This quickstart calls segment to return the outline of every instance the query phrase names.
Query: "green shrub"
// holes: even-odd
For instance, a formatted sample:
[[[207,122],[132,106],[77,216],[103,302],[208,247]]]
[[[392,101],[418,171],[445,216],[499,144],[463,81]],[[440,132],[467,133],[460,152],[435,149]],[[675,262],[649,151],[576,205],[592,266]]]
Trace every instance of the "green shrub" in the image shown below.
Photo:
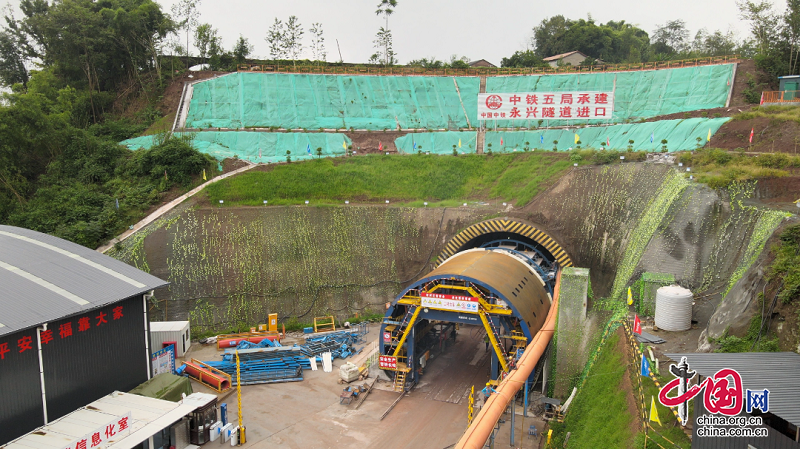
[[[214,162],[213,158],[198,151],[190,145],[190,137],[176,137],[168,136],[160,143],[147,150],[140,150],[136,151],[126,170],[129,175],[148,177],[152,181],[160,182],[164,178],[167,186],[178,184],[186,186],[191,182],[191,176],[201,174],[203,169],[211,167]]]
[[[743,89],[742,94],[746,102],[752,104],[756,104],[760,103],[762,91],[768,86],[765,84],[761,84],[756,81],[752,74],[748,73],[746,75],[746,83],[747,87]]]
[[[729,334],[727,329],[720,338],[712,341],[720,345],[715,352],[722,353],[763,352],[779,352],[779,347],[777,337],[767,338],[766,329],[761,330],[762,322],[760,315],[756,315],[752,319],[746,335],[740,338]],[[762,296],[761,301],[764,301]]]
[[[784,153],[763,153],[754,159],[755,164],[762,167],[773,168],[786,168],[794,165],[795,162],[792,157]]]
[[[782,288],[778,294],[779,298],[785,303],[789,303],[800,297],[800,251],[797,250],[800,245],[800,225],[794,225],[786,228],[781,234],[779,243],[775,249],[776,257],[768,272],[768,279],[773,280],[781,280],[782,284]]]

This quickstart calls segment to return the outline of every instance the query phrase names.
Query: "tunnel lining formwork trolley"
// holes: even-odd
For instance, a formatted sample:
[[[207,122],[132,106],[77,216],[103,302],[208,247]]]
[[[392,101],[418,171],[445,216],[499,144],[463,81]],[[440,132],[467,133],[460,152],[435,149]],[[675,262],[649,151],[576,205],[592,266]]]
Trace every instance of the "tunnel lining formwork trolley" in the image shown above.
[[[419,343],[427,333],[453,323],[480,325],[486,329],[492,348],[491,378],[496,379],[513,367],[516,354],[527,345],[544,323],[551,304],[556,273],[559,268],[557,261],[547,250],[525,242],[509,239],[483,241],[481,247],[469,249],[454,254],[425,276],[405,289],[390,303],[381,326],[380,367],[401,379],[402,386],[418,382],[422,374]]]

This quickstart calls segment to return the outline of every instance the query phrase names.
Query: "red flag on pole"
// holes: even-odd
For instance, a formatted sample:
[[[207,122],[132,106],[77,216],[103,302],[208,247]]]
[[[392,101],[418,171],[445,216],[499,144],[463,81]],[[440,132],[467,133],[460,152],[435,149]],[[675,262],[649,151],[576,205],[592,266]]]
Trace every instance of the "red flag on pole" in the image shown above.
[[[382,142],[379,141],[379,151],[383,151],[383,147]]]
[[[641,323],[637,313],[634,321],[633,332],[637,334],[641,335],[642,330],[641,329]]]
[[[751,128],[751,132],[749,138],[749,143],[752,144],[754,133],[754,128]]]
[[[608,136],[607,139],[607,145],[610,149],[610,141]]]
[[[763,105],[764,101],[764,95],[762,91],[760,102],[760,105]]]
[[[501,137],[500,141],[500,145],[503,145],[503,138]]]

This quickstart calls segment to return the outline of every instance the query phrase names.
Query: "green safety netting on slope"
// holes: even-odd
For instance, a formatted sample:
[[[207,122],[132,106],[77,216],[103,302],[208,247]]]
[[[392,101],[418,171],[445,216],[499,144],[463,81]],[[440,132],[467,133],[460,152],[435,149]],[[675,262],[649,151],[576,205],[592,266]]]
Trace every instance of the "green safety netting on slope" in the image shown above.
[[[317,148],[322,148],[322,157],[334,157],[346,154],[346,146],[352,145],[352,141],[344,134],[330,133],[273,133],[238,131],[218,132],[217,131],[188,133],[192,138],[192,145],[201,152],[208,154],[218,160],[235,157],[253,162],[273,163],[285,161],[289,150],[292,161],[312,159],[317,157]],[[155,144],[156,136],[144,136],[122,141],[120,145],[126,146],[130,149],[149,148]]]
[[[185,126],[194,129],[223,128],[236,129],[252,127],[316,130],[320,128],[331,129],[349,128],[374,130],[395,129],[457,129],[475,126],[479,85],[478,77],[377,76],[351,76],[253,73],[235,73],[195,84]]]
[[[555,129],[532,131],[486,132],[485,139],[486,146],[491,143],[493,152],[504,152],[523,151],[526,145],[531,149],[541,149],[552,150],[555,145],[560,151],[576,147],[575,137],[576,133],[581,141],[581,148],[602,149],[601,143],[608,143],[607,149],[626,150],[630,139],[634,141],[633,150],[658,151],[662,149],[662,139],[666,139],[668,152],[697,149],[699,136],[701,145],[706,144],[709,133],[713,136],[729,118],[692,118],[680,120],[666,120],[642,123],[567,129]],[[558,141],[557,146],[552,142]]]
[[[395,145],[400,153],[416,153],[420,151],[433,154],[452,154],[454,144],[458,152],[465,154],[476,153],[476,148],[477,132],[462,132],[455,131],[447,132],[410,133],[404,136],[395,139]]]
[[[688,111],[724,107],[727,101],[733,77],[734,64],[721,64],[686,68],[623,72],[583,73],[575,74],[526,76],[500,76],[487,78],[486,92],[516,92],[615,91],[614,113],[610,123],[619,123],[632,119],[647,118]],[[575,124],[598,124],[609,123],[604,120],[548,120],[540,124],[538,120],[505,120],[487,121],[487,127],[514,127],[535,128],[541,126],[561,126]]]

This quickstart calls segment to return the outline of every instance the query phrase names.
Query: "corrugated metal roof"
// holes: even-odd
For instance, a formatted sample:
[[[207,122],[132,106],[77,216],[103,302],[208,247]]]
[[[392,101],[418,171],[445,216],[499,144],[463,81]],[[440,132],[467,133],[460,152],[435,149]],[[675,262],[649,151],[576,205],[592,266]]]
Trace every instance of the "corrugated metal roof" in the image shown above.
[[[687,357],[690,370],[695,371],[700,375],[710,377],[721,369],[728,368],[735,369],[742,377],[743,389],[760,390],[769,389],[769,412],[795,425],[800,426],[800,403],[798,399],[800,395],[800,354],[792,352],[782,352],[778,353],[704,353],[664,354],[677,362],[683,357]]]
[[[166,321],[162,322],[150,322],[150,332],[162,332],[177,331],[181,331],[185,328],[189,328],[190,322],[188,321]]]
[[[120,418],[130,413],[129,431],[119,433],[103,444],[109,449],[129,449],[138,446],[150,437],[198,408],[216,400],[216,395],[204,393],[193,393],[178,403],[121,392],[114,392],[88,405],[35,430],[9,443],[4,449],[61,449],[65,447],[74,446],[89,433],[99,431]]]
[[[22,228],[0,225],[0,309],[1,322],[0,336],[117,302],[124,299],[166,285],[166,282],[119,261],[92,250],[56,237]]]
[[[571,55],[575,54],[579,54],[585,57],[587,57],[588,56],[579,51],[573,51],[565,53],[559,54],[545,58],[542,59],[547,62],[552,61],[558,60]]]

